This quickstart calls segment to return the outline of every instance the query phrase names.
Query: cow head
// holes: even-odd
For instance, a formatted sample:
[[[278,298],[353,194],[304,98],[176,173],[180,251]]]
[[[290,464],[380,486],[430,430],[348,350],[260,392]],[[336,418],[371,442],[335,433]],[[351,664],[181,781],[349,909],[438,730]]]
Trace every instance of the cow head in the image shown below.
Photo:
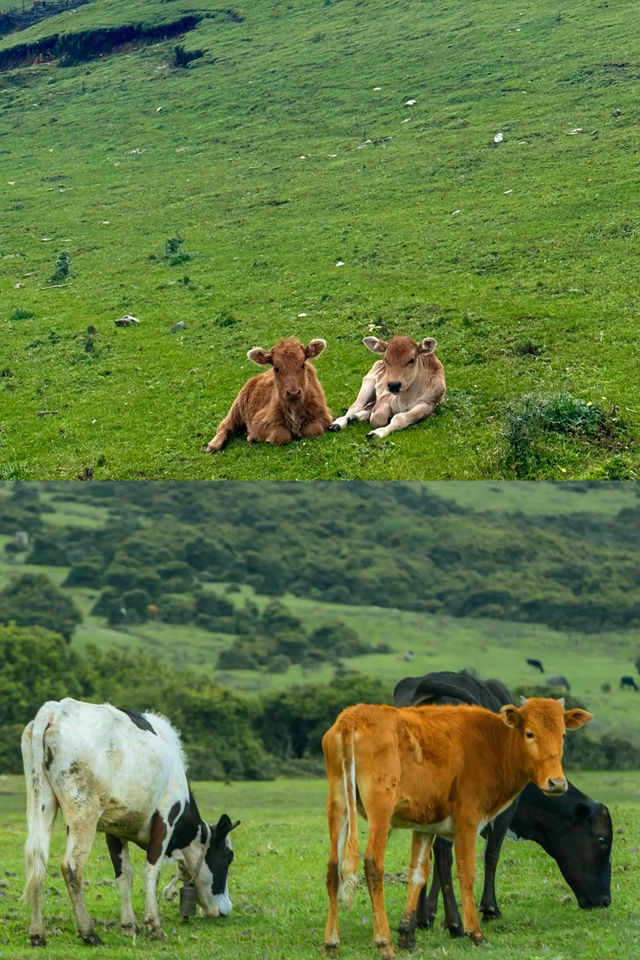
[[[425,338],[419,344],[407,336],[396,336],[387,342],[374,337],[366,337],[363,341],[370,351],[384,355],[385,375],[385,384],[390,393],[402,393],[409,389],[415,380],[419,370],[418,357],[422,354],[430,354],[434,352],[437,344],[435,338]]]
[[[295,338],[282,339],[269,352],[260,347],[255,347],[248,351],[247,357],[259,365],[272,365],[276,387],[282,402],[295,403],[304,401],[307,390],[308,366],[306,361],[318,356],[326,349],[326,341],[322,339],[315,339],[305,346]]]
[[[611,854],[613,834],[610,813],[605,805],[584,798],[573,803],[565,830],[553,838],[556,849],[553,854],[565,879],[573,891],[581,909],[609,906],[611,901],[610,881],[611,875]]]
[[[237,827],[240,821],[232,822],[227,815],[223,814],[216,825],[201,824],[200,839],[204,846],[204,855],[201,859],[199,869],[194,879],[199,904],[206,916],[226,916],[231,912],[232,904],[229,897],[227,880],[228,870],[234,856],[229,835],[231,831]]]
[[[524,770],[543,793],[550,796],[563,794],[567,789],[567,782],[562,769],[563,737],[566,729],[576,729],[592,719],[592,714],[579,708],[564,710],[564,699],[557,700],[546,698],[528,698],[519,708],[509,704],[502,707],[500,712],[503,722],[521,736],[521,757]]]

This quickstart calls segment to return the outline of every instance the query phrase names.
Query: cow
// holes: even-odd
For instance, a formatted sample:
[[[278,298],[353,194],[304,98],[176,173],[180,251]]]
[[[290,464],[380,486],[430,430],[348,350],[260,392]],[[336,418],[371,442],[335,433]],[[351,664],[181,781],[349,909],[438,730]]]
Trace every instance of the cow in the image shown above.
[[[560,686],[564,687],[568,691],[570,691],[570,685],[567,679],[564,675],[552,675],[546,677],[546,684],[552,686]]]
[[[620,685],[620,689],[627,688],[633,689],[637,691],[638,687],[633,677],[629,675],[621,676]]]
[[[486,839],[484,884],[480,908],[484,920],[502,917],[495,895],[495,875],[504,837],[508,833],[519,839],[532,839],[555,859],[564,878],[571,888],[581,909],[610,906],[611,853],[613,830],[609,811],[605,805],[594,801],[568,782],[567,793],[559,798],[548,798],[532,783],[527,784],[522,793],[485,830]],[[399,681],[394,692],[395,706],[418,706],[447,702],[476,704],[498,712],[502,705],[510,703],[513,697],[499,680],[480,680],[464,672],[441,671]],[[442,837],[436,837],[433,849],[435,865],[431,887],[428,896],[421,892],[417,910],[417,926],[431,927],[436,914],[438,894],[442,887],[445,910],[445,927],[454,936],[462,936],[463,931],[451,879],[451,843]]]
[[[425,338],[419,343],[407,336],[396,336],[387,342],[372,336],[364,338],[363,342],[372,352],[384,355],[384,359],[376,361],[364,378],[357,397],[344,416],[335,419],[329,429],[341,430],[354,421],[368,421],[374,428],[366,436],[383,438],[396,431],[430,416],[438,404],[444,401],[446,391],[444,369],[439,359],[435,356],[436,342],[435,338]]]
[[[544,673],[544,669],[542,664],[540,660],[538,659],[527,658],[526,662],[528,666],[530,666],[538,670],[542,673]]]
[[[326,403],[324,392],[313,366],[307,361],[320,355],[326,349],[326,340],[314,338],[305,347],[297,338],[281,339],[270,351],[257,346],[248,351],[247,357],[257,364],[272,368],[248,380],[238,394],[227,415],[220,424],[215,435],[206,448],[209,453],[221,450],[231,434],[245,432],[248,442],[266,442],[276,445],[286,445],[293,439],[319,436],[331,425],[332,415]]]
[[[198,902],[206,916],[227,915],[232,909],[226,877],[233,855],[229,834],[237,825],[224,813],[215,826],[202,820],[185,775],[186,762],[177,733],[167,719],[157,714],[122,711],[109,704],[92,704],[67,698],[45,703],[24,730],[21,743],[26,781],[28,834],[25,846],[26,880],[24,898],[31,901],[30,941],[33,946],[45,946],[42,900],[51,837],[58,807],[65,818],[67,837],[61,868],[74,912],[78,935],[89,946],[102,943],[84,903],[83,872],[97,830],[105,834],[121,895],[121,928],[128,936],[136,933],[136,922],[131,903],[132,870],[127,847],[129,840],[145,849],[145,926],[150,938],[165,939],[158,914],[157,887],[163,857],[181,857],[185,874],[195,886]]]
[[[324,937],[324,955],[337,956],[339,950],[338,897],[352,904],[359,858],[356,810],[369,821],[369,836],[364,858],[365,875],[372,904],[374,942],[382,959],[395,956],[384,906],[383,883],[385,849],[390,828],[412,829],[412,847],[407,898],[399,929],[399,945],[411,949],[415,943],[416,910],[419,893],[428,878],[429,852],[435,834],[454,839],[465,931],[476,944],[484,941],[473,899],[476,835],[483,824],[492,820],[532,780],[548,795],[561,795],[568,789],[561,763],[564,730],[579,728],[593,716],[580,708],[565,710],[563,700],[530,697],[522,706],[504,705],[499,714],[475,705],[440,705],[429,708],[363,704],[345,708],[321,740],[329,784],[327,808],[330,839],[330,851],[326,877],[329,911]]]

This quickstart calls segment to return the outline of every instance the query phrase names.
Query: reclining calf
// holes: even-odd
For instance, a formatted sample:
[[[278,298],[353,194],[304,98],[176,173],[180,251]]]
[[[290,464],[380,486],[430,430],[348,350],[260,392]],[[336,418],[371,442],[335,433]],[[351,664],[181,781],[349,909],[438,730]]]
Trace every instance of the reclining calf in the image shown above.
[[[430,416],[437,405],[444,401],[446,388],[443,365],[435,355],[436,342],[435,338],[425,338],[419,344],[407,336],[395,336],[388,342],[372,337],[367,337],[362,340],[369,350],[383,355],[383,359],[376,361],[364,379],[357,398],[344,415],[335,419],[328,429],[341,430],[353,421],[369,421],[374,428],[366,437],[385,437],[394,432]]]

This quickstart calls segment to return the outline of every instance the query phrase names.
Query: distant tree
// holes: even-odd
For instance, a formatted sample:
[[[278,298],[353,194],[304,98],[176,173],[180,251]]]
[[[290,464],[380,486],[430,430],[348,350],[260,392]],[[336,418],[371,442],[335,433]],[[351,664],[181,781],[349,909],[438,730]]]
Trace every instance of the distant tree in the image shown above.
[[[97,589],[101,586],[102,576],[103,571],[99,561],[93,561],[86,560],[78,562],[72,566],[66,578],[63,583],[64,587],[76,586]]]
[[[18,626],[39,625],[61,635],[69,643],[76,625],[82,621],[82,617],[72,600],[58,589],[49,578],[42,574],[34,574],[28,573],[13,579],[7,587],[0,592],[0,623],[15,622]]]
[[[30,552],[25,562],[35,565],[60,566],[67,566],[69,562],[64,544],[60,542],[60,537],[37,535],[33,540]]]

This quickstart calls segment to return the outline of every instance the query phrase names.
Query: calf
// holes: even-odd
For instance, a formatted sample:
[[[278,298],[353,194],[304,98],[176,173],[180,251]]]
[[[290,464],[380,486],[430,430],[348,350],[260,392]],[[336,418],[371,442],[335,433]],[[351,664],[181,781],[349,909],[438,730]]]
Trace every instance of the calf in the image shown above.
[[[454,839],[465,931],[477,943],[484,941],[473,899],[476,835],[481,826],[495,817],[531,779],[548,795],[560,795],[568,789],[561,763],[564,729],[578,728],[592,718],[582,709],[564,710],[563,701],[531,697],[520,707],[504,705],[498,714],[477,706],[435,706],[429,709],[362,704],[344,709],[322,740],[329,784],[328,811],[330,847],[326,879],[330,907],[324,940],[325,955],[336,956],[339,948],[338,896],[352,903],[359,857],[356,809],[369,821],[369,835],[365,855],[365,874],[373,909],[374,942],[382,959],[395,956],[384,906],[383,882],[385,849],[390,828],[412,829],[412,849],[407,898],[400,925],[400,946],[411,948],[415,942],[417,898],[428,877],[430,847],[436,834]]]
[[[163,858],[180,852],[185,874],[195,886],[200,907],[207,916],[227,915],[232,909],[227,887],[227,871],[233,856],[229,833],[236,826],[225,813],[214,827],[202,821],[186,779],[185,760],[177,733],[165,718],[152,713],[140,714],[119,710],[109,704],[91,704],[68,699],[46,702],[22,734],[22,750],[26,780],[28,836],[25,847],[26,882],[24,896],[33,903],[29,933],[32,946],[45,945],[45,933],[41,908],[50,840],[59,807],[66,823],[67,839],[61,867],[74,912],[78,934],[87,945],[101,943],[84,902],[83,873],[97,829],[105,834],[121,895],[121,923],[124,934],[134,934],[136,923],[131,904],[132,871],[126,846],[130,840],[145,849],[145,923],[149,937],[164,938],[158,914],[157,885]]]
[[[207,448],[209,452],[220,451],[231,434],[245,432],[248,441],[264,441],[278,445],[285,445],[295,438],[303,438],[321,435],[331,424],[332,414],[326,403],[324,393],[314,368],[308,361],[322,353],[326,346],[326,340],[314,339],[306,347],[298,339],[291,338],[282,340],[269,351],[256,347],[249,350],[247,356],[258,365],[271,366],[269,370],[252,378],[243,386]]]
[[[385,437],[392,433],[431,415],[437,405],[443,402],[445,397],[445,379],[443,366],[435,355],[436,339],[426,338],[419,343],[406,336],[395,336],[388,342],[372,337],[366,337],[363,342],[371,352],[384,354],[384,359],[378,360],[364,378],[358,396],[345,415],[334,420],[329,429],[340,430],[355,420],[369,421],[374,428],[366,437]]]
[[[502,916],[495,894],[495,875],[503,841],[506,834],[537,842],[556,862],[563,876],[575,895],[580,908],[607,907],[610,903],[611,852],[613,831],[610,814],[606,806],[591,799],[569,782],[567,793],[559,798],[548,798],[530,782],[520,795],[485,828],[484,884],[480,908],[484,920]],[[512,701],[511,694],[499,680],[480,680],[464,672],[441,671],[418,677],[408,677],[398,683],[393,694],[396,706],[426,706],[444,702],[478,704],[499,713],[501,706]],[[418,902],[417,915],[418,926],[431,927],[435,918],[439,893],[442,888],[445,911],[444,927],[454,936],[462,936],[463,929],[453,891],[451,873],[451,843],[442,837],[437,837],[433,848],[435,868],[428,898],[423,888]]]

